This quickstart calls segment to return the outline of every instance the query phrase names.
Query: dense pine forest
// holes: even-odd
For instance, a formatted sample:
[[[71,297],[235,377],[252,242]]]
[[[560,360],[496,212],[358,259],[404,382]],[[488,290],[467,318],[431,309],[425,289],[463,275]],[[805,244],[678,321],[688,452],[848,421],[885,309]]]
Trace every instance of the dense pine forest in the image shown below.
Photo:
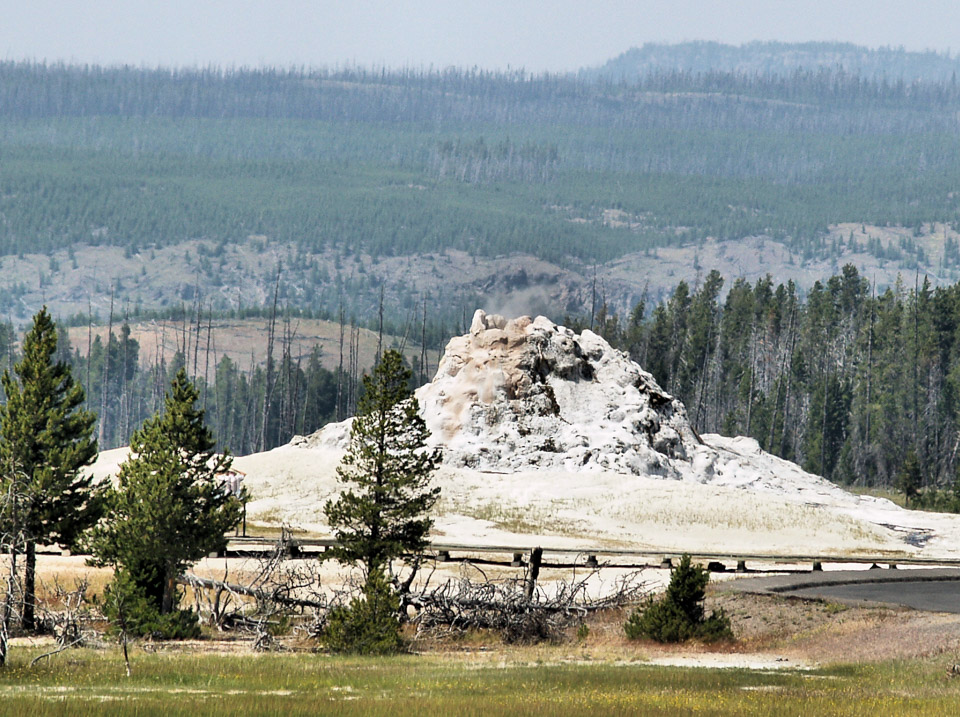
[[[270,318],[265,361],[260,364],[243,363],[228,356],[211,353],[209,317],[184,316],[177,338],[177,349],[170,360],[144,355],[126,319],[107,329],[108,340],[91,335],[84,347],[72,345],[69,335],[61,323],[55,359],[66,363],[85,391],[85,408],[97,414],[96,433],[101,451],[127,445],[132,432],[161,409],[173,378],[183,367],[199,390],[200,405],[206,412],[206,422],[215,433],[219,449],[242,455],[271,449],[288,442],[295,435],[310,434],[329,422],[355,414],[362,374],[369,369],[360,364],[359,327],[353,321],[341,325],[342,353],[340,364],[332,370],[322,366],[320,345],[315,345],[305,355],[293,345],[294,333],[289,315]],[[20,357],[20,335],[11,323],[0,323],[0,370],[9,370]],[[436,367],[437,356],[411,352],[415,383],[421,383],[428,379],[419,366]],[[384,349],[397,345],[397,338],[384,335]]]
[[[640,301],[628,316],[617,316],[599,304],[594,316],[567,317],[565,323],[576,329],[591,328],[654,374],[659,383],[682,400],[697,432],[753,436],[762,448],[841,484],[903,489],[904,471],[915,470],[917,488],[954,489],[960,468],[960,283],[936,287],[917,272],[880,292],[850,265],[807,291],[766,278],[753,283],[738,279],[728,282],[713,270],[691,285],[681,281],[665,302]],[[171,361],[146,362],[127,324],[119,322],[106,341],[93,337],[89,354],[71,345],[66,332],[61,332],[57,356],[68,363],[87,392],[87,407],[99,414],[97,434],[103,449],[125,445],[131,432],[158,409],[172,377],[183,366],[193,378],[220,446],[239,454],[268,450],[354,412],[362,373],[356,354],[357,326],[344,324],[343,362],[332,371],[322,367],[318,346],[305,358],[291,351],[290,317],[275,317],[269,358],[263,365],[246,367],[227,357],[210,362],[206,319],[184,318],[184,344]],[[12,324],[0,324],[0,362],[8,367],[16,357],[18,336]],[[422,352],[411,359],[415,386],[429,380],[437,359]],[[447,336],[464,330],[460,324],[446,327]],[[385,337],[384,346],[397,344],[395,338]]]
[[[765,449],[841,484],[895,487],[911,452],[919,463],[924,486],[953,486],[960,464],[960,283],[932,288],[928,279],[917,273],[880,292],[850,265],[804,293],[791,283],[727,281],[714,270],[692,285],[680,282],[666,302],[639,302],[628,316],[613,315],[601,304],[593,317],[568,317],[565,322],[576,329],[591,328],[626,352],[683,401],[696,431],[751,436]],[[266,450],[353,413],[362,369],[357,363],[356,326],[344,325],[343,363],[332,372],[321,365],[319,347],[304,359],[291,352],[290,319],[278,316],[271,331],[273,346],[267,363],[247,368],[224,356],[212,365],[205,343],[206,319],[184,323],[184,345],[171,361],[148,364],[125,323],[119,323],[107,342],[94,337],[88,359],[61,331],[57,357],[71,364],[75,375],[87,389],[87,406],[99,414],[98,433],[103,448],[124,445],[131,431],[156,411],[172,375],[182,366],[193,376],[220,444],[240,454]],[[17,334],[11,324],[1,324],[2,364],[9,365],[16,356]],[[428,381],[436,358],[422,354],[412,358],[415,385]],[[462,325],[450,325],[448,335],[463,331]]]
[[[771,41],[756,41],[737,46],[708,41],[693,41],[674,44],[649,43],[631,49],[597,67],[583,69],[580,75],[614,81],[632,81],[655,72],[674,70],[693,73],[732,72],[747,74],[789,74],[799,69],[814,70],[843,68],[845,72],[874,80],[943,82],[952,80],[960,70],[960,59],[948,53],[927,52],[909,52],[900,47],[869,48],[843,42],[810,42],[790,43]]]
[[[305,352],[299,342],[295,345],[294,317],[273,315],[268,322],[265,359],[262,363],[245,362],[211,351],[209,316],[185,316],[177,335],[177,349],[171,358],[144,356],[126,321],[108,329],[108,341],[98,335],[88,339],[88,347],[72,346],[67,332],[60,332],[56,357],[70,365],[76,378],[86,387],[86,407],[98,414],[97,433],[102,450],[126,445],[132,432],[160,409],[172,379],[182,367],[197,387],[209,427],[214,431],[219,447],[241,455],[267,450],[289,442],[293,436],[310,434],[327,423],[354,415],[361,390],[361,376],[370,369],[360,362],[360,328],[354,320],[340,324],[340,363],[331,370],[322,365],[322,349],[318,344]],[[425,324],[417,329],[422,332],[420,351],[394,336],[382,335],[382,349],[407,347],[413,374],[411,389],[433,377],[427,373],[436,366],[440,356],[426,350],[428,339]],[[3,336],[15,336],[11,326],[5,325]],[[13,343],[8,346],[9,357],[16,357]]]
[[[128,324],[120,324],[105,343],[98,335],[93,340],[89,356],[70,346],[66,331],[59,334],[58,358],[72,365],[74,375],[86,389],[86,406],[98,414],[97,434],[102,450],[127,445],[131,433],[163,406],[164,394],[179,369],[185,367],[198,387],[207,422],[217,437],[220,446],[240,455],[273,448],[287,442],[293,435],[309,433],[338,417],[338,400],[340,417],[353,409],[356,380],[345,365],[342,373],[329,371],[320,364],[319,349],[315,348],[306,361],[293,357],[281,329],[277,339],[277,355],[262,366],[244,367],[224,355],[213,366],[199,343],[176,353],[172,360],[152,363],[143,360],[137,340],[131,337]]]
[[[729,284],[713,271],[696,284],[679,283],[669,300],[652,307],[639,303],[629,317],[607,316],[602,307],[592,323],[595,330],[627,352],[684,402],[696,431],[751,436],[765,449],[841,484],[903,488],[904,469],[917,471],[917,486],[940,488],[956,486],[960,459],[960,284],[933,288],[925,277],[916,274],[880,292],[851,265],[803,294],[792,284],[775,284],[769,277],[752,284],[738,279]]]

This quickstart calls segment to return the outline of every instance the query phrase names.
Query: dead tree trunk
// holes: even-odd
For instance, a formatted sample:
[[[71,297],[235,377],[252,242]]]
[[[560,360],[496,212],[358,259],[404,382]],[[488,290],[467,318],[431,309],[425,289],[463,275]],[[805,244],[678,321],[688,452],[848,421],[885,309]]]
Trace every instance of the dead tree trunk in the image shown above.
[[[344,420],[343,401],[344,352],[344,340],[345,336],[344,315],[343,303],[341,297],[339,308],[339,360],[337,376],[336,403],[336,419],[338,422]]]
[[[107,420],[107,393],[109,377],[110,357],[110,340],[112,336],[112,330],[114,306],[114,287],[111,288],[110,310],[107,335],[105,345],[103,372],[101,383],[101,402],[99,420],[99,428],[98,443],[103,445],[105,438],[105,428]]]
[[[198,370],[198,357],[202,326],[202,305],[199,294],[199,282],[196,289],[195,314],[195,321],[196,337],[194,341],[193,354],[193,368],[192,375],[196,378]]]
[[[298,598],[270,593],[243,585],[225,582],[199,577],[193,574],[187,573],[179,578],[178,582],[183,585],[195,588],[216,589],[224,589],[230,592],[255,598],[259,600],[268,600],[283,605],[295,607],[306,607],[324,609],[330,607],[326,604],[318,601]]]
[[[88,296],[88,335],[87,354],[86,381],[84,387],[87,392],[92,391],[91,378],[91,367],[92,337],[92,308],[90,299]],[[87,405],[89,408],[89,398],[88,396]]]
[[[772,452],[775,438],[775,433],[780,401],[780,394],[785,378],[785,373],[788,355],[792,353],[792,345],[788,344],[782,357],[775,396],[769,438],[766,449]],[[793,326],[795,318],[795,309],[791,313],[788,328],[788,339],[792,338]]]
[[[203,379],[204,379],[203,404],[204,411],[206,411],[207,405],[208,378],[211,347],[212,321],[212,304],[208,311],[208,318],[207,335],[205,351],[205,359]]]
[[[29,538],[25,543],[25,551],[23,593],[21,609],[21,628],[27,632],[33,632],[36,626],[35,615],[36,550],[36,542]]]
[[[280,272],[278,267],[276,278],[274,295],[272,304],[270,321],[268,327],[268,334],[264,392],[261,429],[258,444],[258,451],[267,450],[267,437],[272,396],[273,382],[273,351],[275,335],[276,317],[280,276]]]
[[[382,354],[383,332],[384,291],[383,283],[381,285],[379,294],[378,317],[378,338],[377,351],[375,361],[375,365],[379,364]]]
[[[0,550],[6,548],[9,552],[9,570],[6,581],[6,587],[3,604],[0,608],[0,667],[4,666],[9,652],[9,633],[17,584],[17,575],[18,569],[17,560],[22,537],[20,533],[18,522],[19,517],[17,487],[17,482],[11,479],[8,494],[3,497],[4,509],[9,507],[12,524],[9,532],[5,535],[7,546],[0,545]]]
[[[524,595],[527,600],[532,600],[536,587],[541,565],[543,551],[541,547],[536,547],[531,552],[529,568],[524,589]]]
[[[423,297],[423,303],[421,329],[421,348],[419,369],[420,373],[418,385],[423,385],[426,381],[427,370],[425,364],[427,360],[426,335],[426,297]]]
[[[756,357],[755,332],[751,331],[751,342],[750,377],[747,401],[747,411],[745,436],[751,436],[752,407],[754,390],[754,380],[756,371],[755,362]]]

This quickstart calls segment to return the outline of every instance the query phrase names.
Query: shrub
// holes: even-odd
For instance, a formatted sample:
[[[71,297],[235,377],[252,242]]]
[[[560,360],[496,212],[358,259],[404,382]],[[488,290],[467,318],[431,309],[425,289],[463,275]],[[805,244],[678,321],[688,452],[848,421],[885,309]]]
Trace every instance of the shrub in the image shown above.
[[[627,636],[631,639],[648,638],[660,642],[681,642],[691,639],[697,639],[709,642],[733,637],[729,619],[722,610],[713,612],[709,617],[705,616],[703,603],[709,574],[704,568],[690,564],[690,556],[685,554],[671,573],[671,579],[665,594],[658,599],[650,598],[630,615],[624,627]]]
[[[101,607],[105,616],[110,623],[110,631],[116,634],[123,632],[128,637],[149,637],[155,639],[192,639],[200,636],[200,626],[196,614],[191,610],[175,610],[166,614],[161,614],[131,577],[119,570],[110,584],[106,586],[101,602]]]
[[[142,636],[148,636],[154,639],[181,640],[198,638],[202,634],[197,614],[191,609],[177,609],[170,613],[164,614],[156,614],[155,619],[144,623],[145,627]]]
[[[364,586],[363,595],[352,600],[349,606],[331,609],[323,636],[327,648],[334,652],[370,655],[396,654],[405,648],[400,632],[399,613],[400,601],[382,570],[374,570],[369,575]]]

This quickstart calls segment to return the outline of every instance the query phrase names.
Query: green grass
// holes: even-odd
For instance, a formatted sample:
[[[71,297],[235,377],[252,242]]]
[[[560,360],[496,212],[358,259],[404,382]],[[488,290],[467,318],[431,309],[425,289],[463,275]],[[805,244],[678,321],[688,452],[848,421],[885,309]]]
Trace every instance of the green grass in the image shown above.
[[[960,682],[946,677],[946,662],[894,662],[877,665],[833,667],[810,671],[773,671],[655,667],[642,664],[506,664],[490,657],[459,659],[448,655],[408,656],[386,659],[343,659],[311,654],[225,655],[193,654],[134,654],[133,676],[127,679],[116,652],[74,651],[29,668],[30,650],[15,648],[12,665],[0,672],[0,713],[7,715],[127,714],[288,714],[439,715],[542,714],[561,715],[648,714],[829,715],[956,714],[960,707]]]
[[[852,486],[844,488],[854,494],[874,497],[886,499],[901,507],[906,507],[904,495],[900,492],[890,488],[882,487]]]

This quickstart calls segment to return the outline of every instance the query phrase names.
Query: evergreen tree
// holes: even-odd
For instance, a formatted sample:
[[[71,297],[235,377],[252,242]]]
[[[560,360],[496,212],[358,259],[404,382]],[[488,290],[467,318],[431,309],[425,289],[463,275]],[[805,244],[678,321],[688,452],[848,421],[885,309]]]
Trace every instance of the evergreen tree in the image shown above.
[[[323,637],[327,648],[335,652],[374,655],[394,654],[400,651],[403,645],[399,629],[399,619],[400,601],[382,570],[377,569],[370,574],[364,586],[362,596],[353,599],[349,605],[335,608],[331,611]]]
[[[403,554],[421,552],[426,546],[426,537],[432,525],[428,513],[438,499],[439,487],[429,487],[430,478],[439,463],[440,451],[427,449],[428,429],[419,414],[418,402],[409,389],[410,371],[404,367],[399,351],[386,350],[372,375],[363,377],[363,393],[358,402],[358,414],[352,424],[349,450],[337,470],[338,480],[348,487],[336,501],[330,500],[324,505],[324,512],[339,544],[332,554],[343,561],[363,564],[368,576],[386,567],[390,560]]]
[[[97,443],[93,435],[94,414],[81,408],[84,401],[83,387],[74,381],[69,365],[53,359],[57,349],[57,330],[45,307],[35,315],[32,326],[24,338],[22,359],[13,366],[13,376],[5,369],[1,380],[7,403],[0,407],[0,465],[4,466],[0,480],[0,491],[7,493],[11,482],[19,483],[15,492],[19,494],[17,522],[25,537],[25,570],[21,620],[24,630],[34,630],[36,543],[55,543],[71,548],[79,535],[98,519],[100,507],[99,495],[90,475],[81,475],[80,470],[93,461],[97,453]]]
[[[690,556],[684,553],[679,563],[671,572],[670,582],[665,593],[658,599],[650,598],[630,615],[624,627],[627,636],[631,639],[646,637],[659,642],[682,642],[692,638],[709,642],[733,637],[729,619],[722,609],[707,616],[704,609],[705,589],[709,579],[709,572],[700,566],[691,564]]]
[[[911,447],[908,451],[898,474],[896,486],[899,491],[903,493],[908,506],[919,494],[922,478],[919,462],[915,452]]]
[[[217,477],[231,469],[232,457],[213,452],[215,443],[210,430],[203,424],[204,412],[196,406],[198,394],[181,367],[166,395],[164,412],[147,420],[132,436],[129,457],[120,468],[117,487],[107,491],[107,517],[93,532],[91,547],[97,565],[112,565],[130,576],[153,606],[163,615],[172,612],[177,604],[176,579],[189,564],[225,546],[224,533],[236,524],[241,514],[241,500],[226,492]]]

